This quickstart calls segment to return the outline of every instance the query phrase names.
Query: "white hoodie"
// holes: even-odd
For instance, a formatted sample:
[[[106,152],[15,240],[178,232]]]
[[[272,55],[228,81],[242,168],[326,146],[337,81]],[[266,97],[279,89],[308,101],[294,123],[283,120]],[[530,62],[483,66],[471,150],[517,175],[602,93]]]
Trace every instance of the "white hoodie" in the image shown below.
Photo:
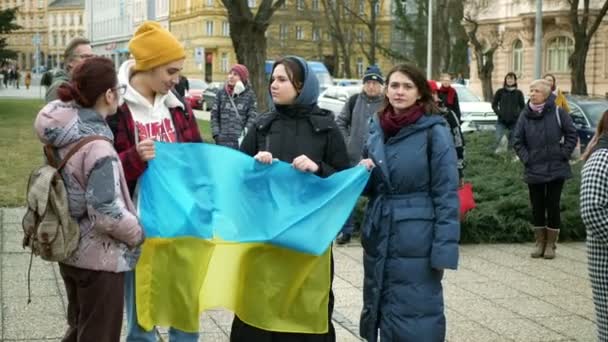
[[[133,118],[135,126],[135,135],[136,143],[145,139],[153,139],[157,141],[168,142],[176,142],[177,140],[174,125],[170,113],[169,108],[178,107],[185,109],[182,103],[171,91],[165,95],[157,93],[153,105],[135,89],[131,86],[129,81],[132,73],[132,69],[135,63],[134,60],[127,60],[121,66],[118,72],[118,80],[121,85],[126,85],[127,87],[123,100],[128,106]]]

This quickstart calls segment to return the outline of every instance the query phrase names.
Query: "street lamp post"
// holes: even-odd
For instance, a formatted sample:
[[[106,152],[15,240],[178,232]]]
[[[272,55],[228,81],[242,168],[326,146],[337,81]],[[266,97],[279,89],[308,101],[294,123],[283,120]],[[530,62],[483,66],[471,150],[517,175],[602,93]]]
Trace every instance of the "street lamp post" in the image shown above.
[[[534,71],[535,79],[541,79],[542,55],[542,38],[543,34],[542,31],[542,0],[536,0],[536,6],[535,29],[535,69]]]
[[[432,39],[433,31],[433,17],[432,0],[428,0],[428,22],[427,53],[427,79],[431,80],[432,76],[432,49],[433,37]]]

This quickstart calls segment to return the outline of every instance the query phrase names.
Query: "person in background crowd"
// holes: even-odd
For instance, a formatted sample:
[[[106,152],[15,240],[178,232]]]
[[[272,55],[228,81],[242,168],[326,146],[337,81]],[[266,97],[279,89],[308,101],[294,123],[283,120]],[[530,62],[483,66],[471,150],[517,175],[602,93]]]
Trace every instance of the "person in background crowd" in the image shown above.
[[[588,270],[592,288],[596,317],[598,341],[608,341],[608,109],[600,118],[595,134],[582,158],[585,162],[581,174],[580,202],[581,216],[586,228],[586,240],[588,260]]]
[[[118,72],[119,83],[126,87],[124,102],[118,109],[117,115],[111,117],[110,124],[115,137],[115,147],[122,163],[131,196],[137,197],[136,186],[139,178],[147,168],[147,163],[155,157],[155,141],[168,143],[187,142],[202,142],[196,119],[185,101],[184,103],[171,91],[177,83],[185,61],[185,52],[181,43],[168,31],[155,22],[148,21],[143,23],[136,31],[134,36],[129,43],[129,50],[134,59],[124,62]],[[155,331],[145,331],[138,325],[135,286],[135,272],[128,272],[125,276],[125,296],[127,320],[127,342],[156,341]],[[186,332],[170,327],[169,332],[169,340],[175,342],[198,341],[199,334]]]
[[[188,79],[184,76],[180,74],[178,83],[175,87],[176,92],[182,97],[186,96],[190,88],[189,87],[189,83]]]
[[[372,118],[369,136],[361,165],[372,171],[365,193],[370,197],[361,234],[364,256],[363,307],[360,324],[360,335],[369,342],[386,341],[444,341],[446,330],[442,284],[444,269],[457,269],[460,233],[457,160],[452,136],[434,101],[425,76],[421,70],[413,65],[404,64],[396,66],[388,73],[384,104],[379,113]]]
[[[505,77],[503,85],[495,94],[492,103],[492,107],[498,118],[496,126],[496,141],[495,150],[497,150],[501,140],[504,135],[507,135],[508,141],[508,146],[512,148],[513,140],[513,130],[521,112],[525,106],[524,94],[517,88],[517,77],[515,73],[509,72]]]
[[[255,123],[257,116],[257,104],[256,95],[251,87],[249,80],[249,72],[245,65],[237,64],[231,68],[224,88],[218,91],[210,113],[212,134],[216,144],[236,149],[238,149],[240,142],[247,132]]]
[[[70,216],[79,224],[80,232],[79,246],[72,255],[59,263],[59,270],[65,286],[68,300],[67,315],[68,330],[61,341],[67,342],[88,341],[115,342],[120,340],[123,315],[124,274],[134,268],[139,254],[138,249],[144,238],[143,232],[136,215],[136,209],[129,196],[122,166],[117,153],[112,145],[113,135],[104,118],[115,114],[123,88],[118,85],[113,61],[103,57],[96,57],[74,67],[71,82],[62,84],[58,89],[58,95],[61,101],[54,101],[46,105],[37,116],[35,123],[36,130],[43,143],[52,145],[59,157],[63,158],[78,143],[89,136],[101,136],[107,139],[88,142],[74,154],[61,172],[68,194]]]
[[[438,89],[437,83],[433,80],[429,80],[428,85],[434,100],[440,111],[440,113],[444,118],[448,124],[450,131],[452,135],[458,163],[459,183],[459,187],[464,186],[464,150],[465,142],[458,119],[455,113],[445,106],[441,101],[437,93]]]
[[[53,81],[46,91],[45,100],[47,103],[57,99],[57,90],[61,84],[68,82],[70,80],[71,70],[79,63],[88,58],[95,56],[92,51],[92,48],[89,40],[81,37],[76,37],[69,42],[63,54],[65,68],[57,71],[53,76]]]
[[[528,184],[530,200],[532,208],[532,224],[535,235],[536,246],[531,254],[531,258],[540,258],[551,259],[555,258],[555,251],[561,224],[560,209],[561,194],[565,180],[572,176],[570,165],[568,161],[577,141],[577,132],[570,117],[567,112],[555,104],[551,96],[551,84],[543,79],[533,81],[530,85],[530,99],[517,122],[513,135],[514,141],[513,146],[525,169],[524,174],[524,181]]]
[[[381,71],[377,66],[369,66],[366,71],[363,77],[363,88],[361,93],[351,96],[336,119],[336,122],[345,139],[347,146],[348,154],[351,165],[356,165],[361,159],[363,148],[369,132],[369,120],[379,109],[383,101],[382,88],[384,81]],[[337,238],[336,243],[340,245],[350,242],[352,235],[355,230],[354,223],[354,216],[352,213]]]
[[[27,90],[29,90],[31,84],[32,76],[30,71],[28,70],[26,73],[24,81],[25,85]]]
[[[319,94],[319,85],[318,80],[304,59],[290,55],[278,61],[273,65],[269,90],[275,108],[272,112],[262,115],[246,136],[241,146],[241,151],[253,157],[260,163],[271,164],[275,158],[293,165],[296,169],[323,177],[328,177],[335,172],[347,169],[350,165],[344,140],[335,122],[331,112],[321,109],[316,105]],[[332,322],[334,299],[330,283],[326,293],[319,293],[320,297],[330,295],[327,311],[317,313],[321,315],[327,315],[329,331],[324,334],[285,333],[268,331],[251,326],[235,316],[232,326],[230,340],[234,342],[292,342],[331,342],[336,341],[335,331]],[[330,271],[333,281],[333,256]],[[278,286],[282,284],[272,284]]]
[[[571,111],[568,102],[565,96],[561,90],[557,88],[555,75],[551,74],[546,74],[543,78],[551,84],[551,88],[553,100],[557,106],[563,109],[568,113],[572,112]]]
[[[439,97],[444,105],[451,110],[457,115],[459,122],[461,122],[461,113],[459,103],[458,95],[454,87],[451,86],[451,75],[447,73],[442,74],[440,79],[441,83],[438,93]]]

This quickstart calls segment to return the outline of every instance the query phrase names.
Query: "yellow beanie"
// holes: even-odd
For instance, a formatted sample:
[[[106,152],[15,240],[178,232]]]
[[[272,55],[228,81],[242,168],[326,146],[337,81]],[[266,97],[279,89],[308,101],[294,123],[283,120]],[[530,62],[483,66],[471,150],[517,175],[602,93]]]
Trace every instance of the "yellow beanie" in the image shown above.
[[[166,64],[170,62],[185,58],[185,50],[179,41],[167,30],[162,27],[156,22],[150,21],[145,21],[137,30],[134,36],[129,43],[129,50],[135,60],[134,71],[146,71],[158,66]]]

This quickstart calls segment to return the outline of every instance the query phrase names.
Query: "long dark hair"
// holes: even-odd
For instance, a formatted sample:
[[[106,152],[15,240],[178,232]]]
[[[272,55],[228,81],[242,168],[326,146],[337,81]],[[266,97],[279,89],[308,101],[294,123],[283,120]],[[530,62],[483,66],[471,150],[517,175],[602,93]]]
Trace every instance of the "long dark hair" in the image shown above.
[[[595,148],[598,143],[601,136],[608,134],[608,109],[603,114],[601,118],[598,123],[595,134],[591,140],[588,144],[586,149],[581,157],[582,161],[587,161],[590,156],[593,152]]]
[[[117,76],[113,61],[105,57],[93,57],[85,60],[77,65],[72,71],[72,80],[68,83],[63,83],[58,90],[58,96],[62,101],[67,102],[74,100],[76,103],[85,108],[94,106],[98,98],[108,90],[114,88],[117,83]]]
[[[426,78],[423,71],[413,64],[406,63],[394,66],[388,73],[386,79],[386,86],[389,87],[391,77],[394,73],[399,72],[405,75],[412,80],[412,81],[416,86],[420,95],[420,99],[416,102],[424,106],[424,112],[429,115],[432,114],[437,114],[441,112],[434,100]],[[390,103],[385,91],[383,103],[379,112],[380,114],[384,113],[388,109],[392,110],[392,106]]]
[[[515,81],[514,87],[517,88],[517,76],[514,72],[510,72],[508,73],[507,73],[504,79],[503,85],[506,89],[507,85],[508,87],[507,82],[507,78],[509,77],[513,77]]]

